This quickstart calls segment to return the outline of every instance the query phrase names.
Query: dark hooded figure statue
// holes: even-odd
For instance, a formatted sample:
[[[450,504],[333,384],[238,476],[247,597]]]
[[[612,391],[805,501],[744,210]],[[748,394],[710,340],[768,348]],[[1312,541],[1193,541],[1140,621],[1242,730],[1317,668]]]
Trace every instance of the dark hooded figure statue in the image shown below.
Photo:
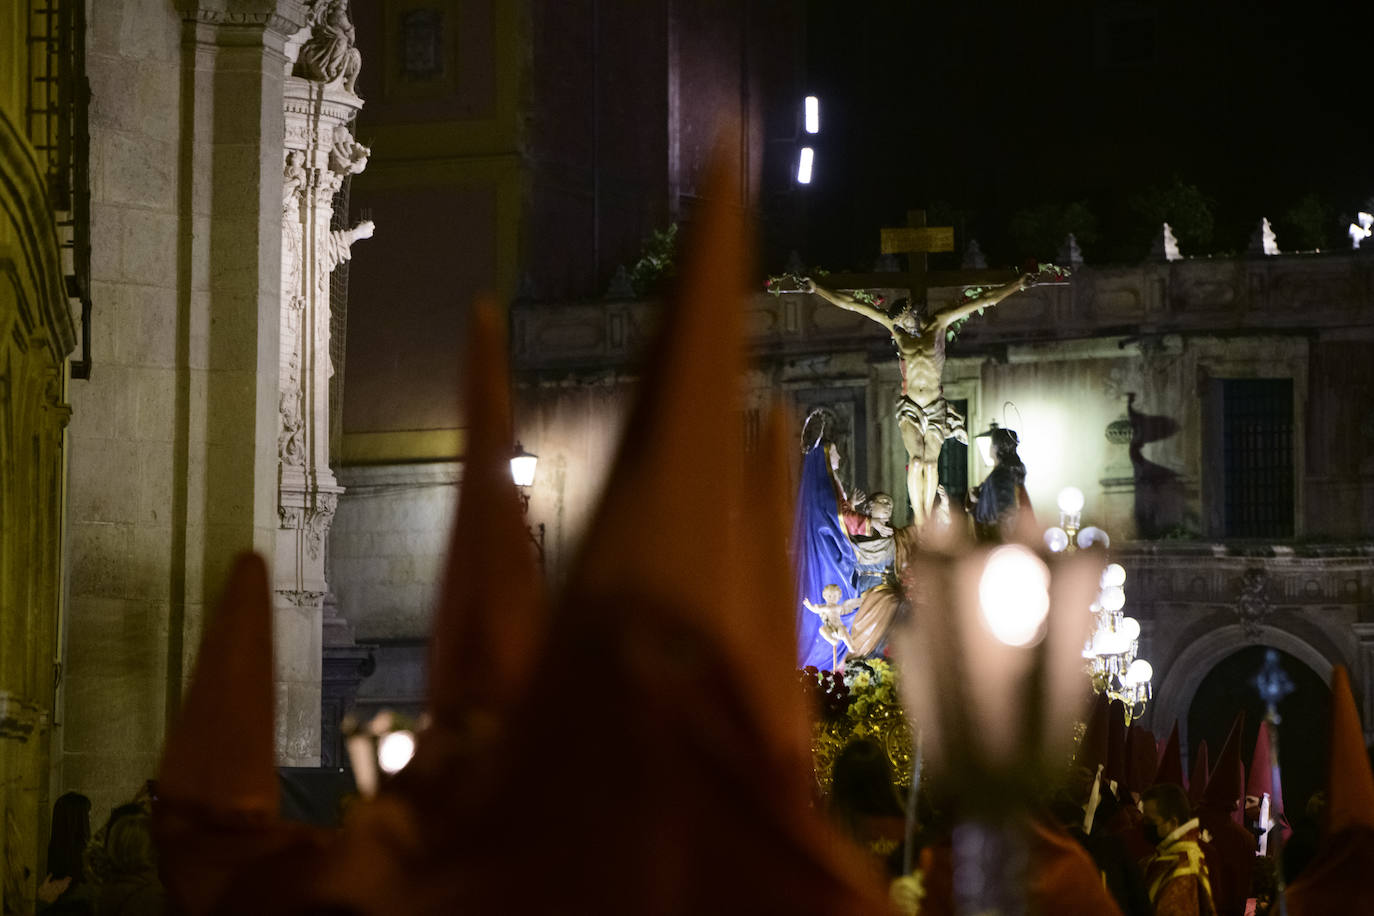
[[[994,459],[994,468],[980,485],[970,491],[971,512],[977,541],[1001,543],[1015,530],[1021,509],[1030,509],[1030,501],[1024,485],[1026,469],[1017,452],[1019,440],[1014,430],[994,426],[991,432],[991,442]]]

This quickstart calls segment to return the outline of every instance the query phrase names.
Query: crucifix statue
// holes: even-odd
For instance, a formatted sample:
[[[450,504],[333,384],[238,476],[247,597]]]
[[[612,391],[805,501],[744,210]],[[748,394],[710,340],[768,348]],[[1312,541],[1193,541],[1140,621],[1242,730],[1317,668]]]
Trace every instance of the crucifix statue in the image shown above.
[[[903,393],[897,407],[897,423],[908,455],[907,487],[918,531],[933,514],[939,484],[938,461],[942,446],[947,437],[968,442],[964,420],[944,401],[942,383],[947,335],[952,324],[999,302],[1030,285],[1032,276],[994,270],[926,271],[926,253],[953,250],[953,228],[925,226],[924,210],[909,213],[907,227],[882,230],[882,249],[885,254],[908,253],[910,266],[906,273],[830,274],[825,278],[832,288],[823,287],[808,278],[802,280],[802,290],[817,294],[830,303],[865,316],[889,330],[898,352],[903,379]],[[837,290],[904,287],[911,291],[905,308],[891,314],[868,302]],[[936,311],[922,308],[929,286],[978,286],[1001,284],[973,298],[965,297]]]

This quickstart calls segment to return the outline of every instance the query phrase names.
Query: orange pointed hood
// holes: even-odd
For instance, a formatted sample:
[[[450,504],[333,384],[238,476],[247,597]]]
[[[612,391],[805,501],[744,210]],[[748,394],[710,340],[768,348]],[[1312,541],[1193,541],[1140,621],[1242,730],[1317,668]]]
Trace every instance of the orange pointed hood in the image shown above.
[[[1371,773],[1362,727],[1354,702],[1347,670],[1338,665],[1333,672],[1332,686],[1331,732],[1328,763],[1327,831],[1330,836],[1355,827],[1374,829],[1374,777]]]
[[[465,404],[467,427],[461,496],[450,547],[441,600],[435,614],[430,647],[430,710],[436,725],[463,733],[473,725],[472,716],[489,725],[496,708],[509,704],[522,688],[544,632],[545,618],[540,571],[509,464],[514,451],[505,319],[492,301],[483,299],[476,304],[470,323]]]
[[[1153,782],[1157,784],[1170,783],[1186,788],[1188,784],[1185,780],[1180,749],[1179,729],[1177,721],[1175,721],[1161,755]]]
[[[1153,734],[1147,730],[1133,724],[1128,728],[1126,746],[1127,770],[1125,786],[1130,790],[1138,793],[1143,792],[1154,783],[1158,761],[1156,744]]]
[[[1188,785],[1189,799],[1195,807],[1201,802],[1207,786],[1210,769],[1208,746],[1205,739],[1200,739]]]
[[[1243,810],[1244,776],[1241,748],[1246,714],[1242,710],[1237,713],[1230,731],[1209,777],[1207,786],[1202,798],[1203,805],[1225,811],[1239,813]]]
[[[158,792],[162,799],[215,812],[264,818],[277,815],[279,803],[274,740],[274,696],[271,592],[265,564],[260,556],[245,553],[235,560],[222,600],[206,627],[196,659],[195,670],[180,716],[166,743],[158,779]]]

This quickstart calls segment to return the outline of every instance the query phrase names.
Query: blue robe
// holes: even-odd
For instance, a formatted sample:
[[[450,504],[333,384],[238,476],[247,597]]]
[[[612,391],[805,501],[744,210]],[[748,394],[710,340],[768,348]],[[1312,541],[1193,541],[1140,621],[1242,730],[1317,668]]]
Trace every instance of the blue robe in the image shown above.
[[[823,604],[822,590],[827,585],[838,585],[841,591],[840,603],[858,596],[852,584],[856,562],[855,552],[843,526],[825,449],[816,446],[804,455],[792,542],[792,556],[797,585],[797,622],[799,667],[812,666],[822,669],[830,669],[832,657],[831,645],[819,636],[820,617],[800,603],[804,597],[814,604]],[[847,626],[854,616],[850,613],[841,618]]]

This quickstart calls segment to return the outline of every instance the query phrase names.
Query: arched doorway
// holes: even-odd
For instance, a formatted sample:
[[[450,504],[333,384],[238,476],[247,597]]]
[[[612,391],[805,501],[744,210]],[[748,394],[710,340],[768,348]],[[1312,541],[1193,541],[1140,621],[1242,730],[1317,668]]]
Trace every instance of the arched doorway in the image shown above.
[[[1285,810],[1291,819],[1299,816],[1310,794],[1325,787],[1330,694],[1326,680],[1300,659],[1279,649],[1280,662],[1294,684],[1294,691],[1279,705],[1282,778]],[[1187,756],[1191,768],[1200,740],[1207,740],[1211,762],[1214,766],[1237,711],[1244,710],[1246,718],[1241,750],[1247,776],[1259,726],[1266,712],[1253,683],[1270,647],[1255,644],[1234,652],[1215,664],[1203,677],[1187,710]]]

